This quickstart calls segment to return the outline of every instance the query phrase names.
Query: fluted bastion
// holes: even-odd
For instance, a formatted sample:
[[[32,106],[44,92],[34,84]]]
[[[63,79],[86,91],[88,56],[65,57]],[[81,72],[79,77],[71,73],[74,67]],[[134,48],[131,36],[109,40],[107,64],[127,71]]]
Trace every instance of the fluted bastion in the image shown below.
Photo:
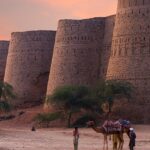
[[[34,104],[38,104],[38,102],[42,102],[43,98],[44,97],[46,93],[46,89],[48,80],[49,70],[51,62],[56,32],[54,31],[30,31],[26,32],[15,32],[11,34],[11,38],[8,56],[6,69],[5,76],[4,80],[12,85],[17,95],[17,100],[14,101],[14,104],[18,106],[19,104],[22,106],[30,105]]]
[[[5,72],[5,69],[7,57],[9,44],[9,41],[0,41],[0,81],[3,81]]]
[[[105,18],[91,18],[93,19],[77,20],[60,20],[58,26],[56,37],[52,62],[49,79],[47,91],[47,95],[51,94],[54,89],[59,86],[66,85],[92,85],[96,83],[99,78],[100,64],[100,55],[102,50],[104,34]]]
[[[138,96],[139,99],[144,103],[150,103],[150,48],[150,0],[119,0],[117,13],[114,31],[113,36],[113,41],[109,63],[107,74],[107,79],[121,79],[129,81],[137,88]]]

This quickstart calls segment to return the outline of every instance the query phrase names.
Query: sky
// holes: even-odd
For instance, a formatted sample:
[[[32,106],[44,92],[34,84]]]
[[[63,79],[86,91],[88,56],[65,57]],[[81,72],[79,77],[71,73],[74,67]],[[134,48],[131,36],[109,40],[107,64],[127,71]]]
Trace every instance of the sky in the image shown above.
[[[117,0],[0,0],[0,40],[9,40],[11,32],[21,31],[38,30],[56,30],[57,28],[57,24],[59,19],[81,19],[95,17],[100,17],[115,14],[117,5]]]

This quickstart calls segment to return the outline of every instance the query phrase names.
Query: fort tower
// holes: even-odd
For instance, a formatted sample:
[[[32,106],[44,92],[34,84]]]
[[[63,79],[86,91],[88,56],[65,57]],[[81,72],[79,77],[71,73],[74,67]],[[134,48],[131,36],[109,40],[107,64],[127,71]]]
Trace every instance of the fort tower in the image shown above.
[[[30,31],[26,32],[18,32],[12,33],[8,56],[6,69],[5,76],[4,80],[12,85],[17,95],[17,100],[13,101],[16,105],[27,106],[25,105],[39,104],[36,102],[43,102],[41,101],[45,98],[42,97],[45,96],[47,86],[49,71],[52,55],[55,37],[55,31]]]
[[[149,101],[150,95],[150,0],[119,0],[118,3],[118,7],[116,17],[115,25],[113,35],[112,43],[111,56],[109,62],[107,74],[107,79],[119,79],[126,80],[130,82],[136,87],[138,95],[138,100],[142,101],[142,103],[150,103],[150,99]]]
[[[76,20],[60,20],[59,22],[54,49],[54,53],[53,55],[51,68],[48,85],[47,91],[47,95],[51,94],[54,89],[59,86],[66,85],[85,85],[89,86],[95,84],[99,78],[100,66],[100,57],[102,50],[104,35],[105,22],[105,18],[92,18],[94,19]]]

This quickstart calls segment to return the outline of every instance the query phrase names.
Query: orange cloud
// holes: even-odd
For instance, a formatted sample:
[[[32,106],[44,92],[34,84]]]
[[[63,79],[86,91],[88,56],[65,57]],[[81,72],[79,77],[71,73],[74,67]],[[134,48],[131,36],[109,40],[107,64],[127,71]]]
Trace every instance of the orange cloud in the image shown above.
[[[108,1],[103,0],[103,2],[101,2],[98,0],[33,0],[34,2],[49,6],[59,10],[69,11],[67,12],[73,15],[73,17],[83,18],[87,17],[102,16],[111,15],[115,13],[116,12],[117,4],[117,0],[106,0]]]
[[[9,36],[7,35],[0,35],[0,40],[5,40],[9,39]]]
[[[0,30],[1,28],[0,33],[0,40],[9,40],[10,39],[10,35],[12,31],[13,32],[16,28],[16,25],[13,23],[12,23],[11,19],[6,17],[7,16],[2,16],[0,15],[1,22],[0,25]]]
[[[16,31],[32,30],[37,29],[51,29],[55,30],[59,19],[78,19],[96,17],[106,16],[114,14],[116,11],[117,4],[117,0],[13,0],[0,0],[1,1],[2,1],[0,7],[0,21],[1,19],[0,28],[0,39],[9,39],[10,37],[10,33]]]

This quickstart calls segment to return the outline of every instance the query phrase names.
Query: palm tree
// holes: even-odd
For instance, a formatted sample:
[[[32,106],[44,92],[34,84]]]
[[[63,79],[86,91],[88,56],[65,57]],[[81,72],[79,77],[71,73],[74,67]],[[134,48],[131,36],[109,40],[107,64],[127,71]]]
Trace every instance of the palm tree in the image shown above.
[[[94,106],[98,104],[93,100],[90,97],[89,99],[90,92],[88,88],[89,87],[81,86],[63,86],[55,89],[52,95],[48,96],[47,97],[47,102],[52,104],[53,106],[54,107],[58,109],[63,111],[67,117],[68,123],[68,127],[70,127],[70,124],[73,113],[78,112],[82,109],[90,109],[88,110],[94,109]]]
[[[128,100],[132,98],[132,93],[133,95],[134,88],[131,83],[128,82],[123,80],[107,80],[105,81],[100,81],[98,85],[97,85],[95,89],[95,93],[102,103],[107,104],[108,106],[108,118],[109,116],[109,115],[112,111],[112,109],[114,102],[116,99],[120,99],[124,98],[128,99]]]

